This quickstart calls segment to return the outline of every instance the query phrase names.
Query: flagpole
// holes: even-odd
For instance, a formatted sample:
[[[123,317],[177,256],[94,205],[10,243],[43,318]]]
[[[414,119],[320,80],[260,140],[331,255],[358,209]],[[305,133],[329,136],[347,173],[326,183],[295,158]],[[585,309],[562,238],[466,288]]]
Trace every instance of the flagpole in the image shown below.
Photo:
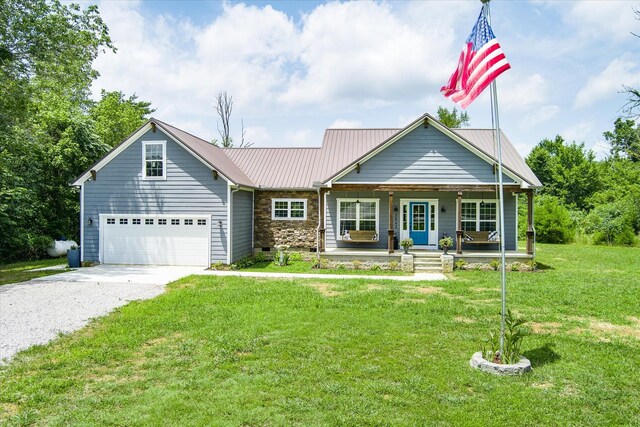
[[[495,124],[494,135],[497,147],[498,172],[499,190],[499,213],[500,235],[501,263],[501,317],[500,340],[500,358],[503,358],[505,334],[506,300],[506,247],[504,223],[504,201],[503,178],[502,156],[498,105],[497,88],[495,78],[491,83],[490,89],[492,100],[492,117]],[[481,0],[481,2],[487,6],[486,10],[487,18],[490,24],[490,0]]]

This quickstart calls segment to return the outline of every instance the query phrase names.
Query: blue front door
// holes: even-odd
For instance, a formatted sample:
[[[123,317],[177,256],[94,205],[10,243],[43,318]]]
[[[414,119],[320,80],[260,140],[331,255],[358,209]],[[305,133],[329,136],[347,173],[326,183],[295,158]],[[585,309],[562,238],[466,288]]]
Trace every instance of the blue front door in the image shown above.
[[[410,202],[409,209],[409,235],[413,240],[415,245],[428,245],[428,221],[427,223],[429,208],[429,202]]]

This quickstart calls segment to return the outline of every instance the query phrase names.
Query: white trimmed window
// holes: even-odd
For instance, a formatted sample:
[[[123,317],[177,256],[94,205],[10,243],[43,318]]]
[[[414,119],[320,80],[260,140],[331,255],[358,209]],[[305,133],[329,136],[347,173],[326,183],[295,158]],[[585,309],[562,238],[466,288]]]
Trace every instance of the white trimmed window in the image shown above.
[[[143,178],[149,180],[162,180],[166,179],[166,141],[143,141],[142,144],[143,174]]]
[[[307,220],[307,199],[272,199],[272,220]]]
[[[484,200],[466,200],[462,202],[462,227],[463,231],[497,231],[497,204],[495,200],[486,201]]]
[[[340,236],[344,235],[345,231],[358,230],[379,231],[379,199],[338,199],[338,220]]]

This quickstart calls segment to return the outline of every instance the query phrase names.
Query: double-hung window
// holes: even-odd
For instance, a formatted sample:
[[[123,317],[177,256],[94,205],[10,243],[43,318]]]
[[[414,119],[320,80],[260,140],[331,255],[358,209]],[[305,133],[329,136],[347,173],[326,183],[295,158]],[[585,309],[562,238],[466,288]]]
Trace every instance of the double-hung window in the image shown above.
[[[307,199],[272,199],[272,220],[306,220],[307,216]]]
[[[143,141],[142,145],[143,149],[142,151],[143,165],[143,178],[149,180],[162,180],[166,179],[166,141]]]
[[[497,231],[497,205],[496,201],[462,201],[462,227],[463,231]]]
[[[340,236],[343,236],[347,230],[357,230],[378,231],[379,219],[379,199],[338,199],[338,220]]]

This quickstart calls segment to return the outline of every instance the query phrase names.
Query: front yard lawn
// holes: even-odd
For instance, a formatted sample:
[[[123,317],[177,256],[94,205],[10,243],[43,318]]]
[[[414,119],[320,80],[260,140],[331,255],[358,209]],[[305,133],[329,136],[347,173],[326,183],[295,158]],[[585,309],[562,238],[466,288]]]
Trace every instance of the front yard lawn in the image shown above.
[[[51,344],[22,352],[7,366],[0,369],[0,419],[9,424],[70,425],[533,425],[640,425],[640,315],[637,304],[640,299],[640,249],[538,245],[538,261],[548,269],[535,273],[508,273],[509,308],[529,319],[533,334],[524,340],[525,355],[531,359],[535,371],[522,377],[500,378],[470,369],[468,361],[490,329],[499,327],[499,272],[461,271],[445,282],[412,283],[363,279],[268,280],[231,277],[192,276],[169,285],[168,292],[152,300],[132,303],[76,333],[62,337]]]
[[[45,267],[50,267],[68,263],[67,262],[66,258],[52,258],[54,259],[49,259],[34,261],[30,261],[8,264],[0,265],[0,285],[31,280],[40,277],[46,276],[63,272],[64,270],[29,271],[30,270]]]

